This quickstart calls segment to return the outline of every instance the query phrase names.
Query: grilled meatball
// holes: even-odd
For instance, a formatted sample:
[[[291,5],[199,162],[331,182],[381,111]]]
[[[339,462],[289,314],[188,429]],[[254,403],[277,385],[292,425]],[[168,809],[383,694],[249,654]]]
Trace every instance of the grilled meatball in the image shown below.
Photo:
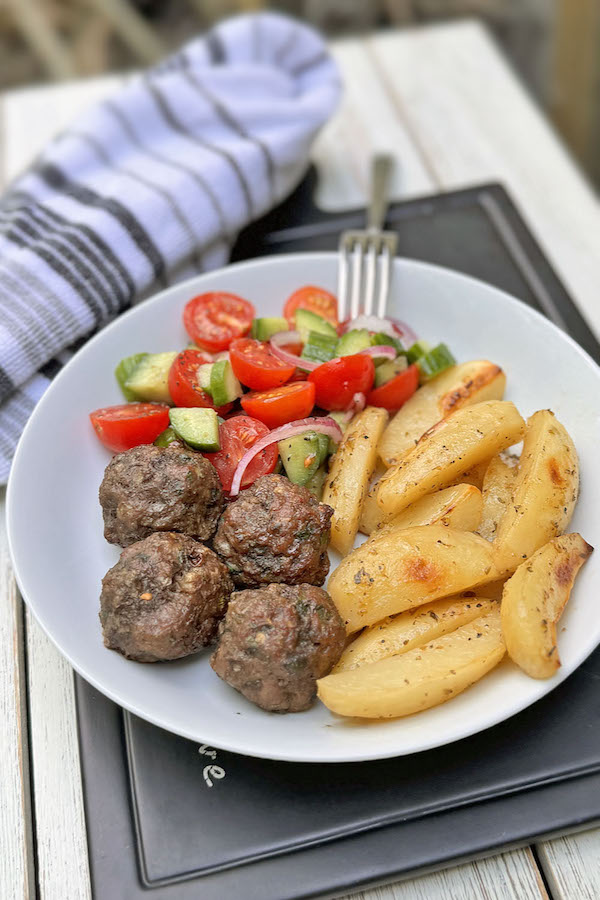
[[[345,644],[345,629],[339,613],[329,595],[323,589],[307,584],[295,586],[271,584],[263,588],[246,590],[232,594],[226,615],[219,628],[219,643],[211,659],[211,666],[218,675],[247,698],[265,710],[283,712],[294,712],[308,709],[316,695],[316,680],[329,673],[340,657]]]
[[[174,533],[156,533],[124,549],[117,564],[105,575],[102,584],[100,618],[102,625],[105,646],[118,651],[128,658],[143,662],[177,659],[193,653],[214,641],[220,620],[224,614],[233,587],[226,568],[211,550],[187,536]]]
[[[214,532],[224,503],[220,482],[215,467],[200,454],[179,444],[166,448],[142,445],[116,455],[107,467],[98,493],[104,516],[104,532],[106,540],[124,547],[142,539],[154,532],[179,532],[201,540],[208,540]]]
[[[243,587],[257,586],[277,582],[289,584],[323,584],[329,569],[327,550],[330,532],[331,508],[318,502],[308,490],[292,483],[284,476],[270,475],[260,478],[233,503],[228,506],[222,516],[213,543],[214,549],[226,564],[236,585]]]

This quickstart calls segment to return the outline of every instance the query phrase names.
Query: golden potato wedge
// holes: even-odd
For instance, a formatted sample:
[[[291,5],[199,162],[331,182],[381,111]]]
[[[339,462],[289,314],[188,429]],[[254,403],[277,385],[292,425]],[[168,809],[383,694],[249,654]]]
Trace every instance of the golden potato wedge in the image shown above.
[[[416,391],[389,423],[379,444],[379,454],[384,464],[388,467],[397,463],[405,452],[413,447],[420,437],[436,423],[459,408],[487,400],[500,400],[504,394],[506,379],[504,372],[496,365],[486,360],[475,360],[452,367]]]
[[[367,407],[353,419],[347,428],[331,463],[331,467],[324,486],[321,502],[332,507],[334,511],[331,521],[331,545],[343,555],[347,554],[352,547],[357,533],[361,513],[368,486],[376,466],[377,458],[377,445],[389,416],[386,410],[375,407]]]
[[[329,579],[328,590],[350,633],[379,621],[385,617],[497,579],[492,545],[478,535],[439,525],[415,527],[384,535],[365,542],[340,563]]]
[[[554,537],[564,532],[571,518],[577,499],[579,487],[579,467],[576,449],[566,429],[548,409],[537,412],[528,420],[518,472],[511,501],[498,523],[494,545],[499,565],[507,572],[513,571],[521,562]]]
[[[499,454],[489,462],[484,478],[482,487],[483,505],[481,522],[477,531],[481,536],[490,541],[494,540],[498,524],[512,498],[518,472],[518,457]]]
[[[476,619],[498,607],[499,602],[477,597],[461,597],[455,596],[437,601],[383,620],[364,630],[351,644],[347,646],[332,673],[344,671],[377,662],[382,659],[405,653]]]
[[[385,533],[396,532],[413,526],[438,524],[466,531],[475,531],[481,519],[482,503],[482,493],[471,484],[458,484],[421,498],[391,519],[382,521],[370,537],[375,538]]]
[[[409,715],[443,703],[472,685],[498,664],[504,655],[505,647],[501,629],[499,610],[494,610],[423,646],[378,662],[327,676],[317,681],[318,696],[330,710],[341,715],[371,718],[391,718]]]
[[[381,511],[376,500],[376,494],[378,482],[387,469],[379,460],[374,473],[363,505],[359,526],[359,530],[364,534],[368,535],[375,530],[381,520]]]
[[[573,533],[552,539],[518,567],[513,575],[505,584],[501,604],[501,622],[508,653],[512,660],[531,677],[540,679],[552,677],[561,665],[557,647],[556,625],[568,600],[576,577],[581,567],[589,557],[593,549],[579,534]]]
[[[507,580],[507,576],[500,579],[486,583],[477,588],[476,593],[473,591],[464,591],[457,595],[460,597],[470,596],[472,597],[476,595],[483,598],[492,600],[501,601],[504,586]]]
[[[458,410],[437,424],[424,435],[413,449],[406,454],[398,464],[390,468],[380,480],[377,491],[377,501],[385,516],[395,515],[423,496],[446,487],[465,470],[491,457],[501,450],[519,441],[525,429],[525,423],[512,402],[491,400]]]
[[[479,463],[462,473],[452,484],[469,484],[475,486],[481,491],[486,471],[490,461],[488,458]]]

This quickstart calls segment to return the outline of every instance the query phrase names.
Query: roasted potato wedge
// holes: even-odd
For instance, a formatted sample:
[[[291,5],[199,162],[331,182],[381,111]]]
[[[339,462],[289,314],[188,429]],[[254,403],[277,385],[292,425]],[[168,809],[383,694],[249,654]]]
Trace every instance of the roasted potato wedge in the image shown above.
[[[510,456],[499,454],[490,461],[487,467],[482,487],[483,506],[481,520],[478,531],[481,536],[490,541],[494,541],[498,524],[512,498],[518,472],[518,458]]]
[[[506,379],[504,372],[496,365],[486,360],[475,360],[452,367],[419,389],[404,405],[390,422],[383,435],[379,445],[379,454],[384,464],[388,467],[397,463],[405,452],[413,447],[420,437],[436,423],[459,408],[487,400],[500,400],[504,394]]]
[[[475,486],[481,491],[486,471],[490,460],[486,459],[462,473],[452,484],[469,484]]]
[[[346,625],[347,633],[352,633],[383,618],[497,579],[492,545],[477,535],[439,525],[430,525],[410,528],[380,536],[366,542],[344,559],[328,580],[328,590]]]
[[[386,658],[407,652],[452,631],[497,608],[499,604],[495,601],[476,597],[455,597],[443,599],[383,620],[364,630],[345,650],[332,672],[335,673],[374,663]]]
[[[512,402],[491,400],[458,410],[437,424],[424,435],[413,449],[407,453],[398,464],[390,468],[380,480],[377,491],[377,501],[385,516],[395,515],[423,496],[446,487],[467,469],[487,459],[520,440],[525,429],[525,423]]]
[[[346,430],[331,464],[330,470],[325,482],[321,502],[332,507],[334,511],[331,523],[331,545],[343,555],[347,554],[352,547],[355,539],[364,502],[370,481],[377,463],[377,445],[387,421],[388,413],[382,408],[368,407],[354,417]]]
[[[426,496],[412,504],[392,519],[381,522],[370,537],[375,538],[385,533],[396,532],[413,526],[438,524],[466,531],[475,531],[481,519],[482,507],[482,496],[480,491],[471,484],[459,484]]]
[[[498,523],[494,545],[499,565],[507,572],[513,571],[521,562],[554,537],[564,532],[571,518],[577,499],[579,487],[579,467],[576,449],[566,429],[548,409],[537,412],[528,420],[519,467],[511,500]]]
[[[318,696],[329,709],[340,715],[373,718],[391,718],[409,715],[433,707],[450,699],[480,679],[500,662],[505,652],[499,610],[494,610],[424,645],[397,656],[357,668],[329,675],[317,681]]]
[[[368,535],[375,530],[381,521],[382,514],[376,500],[376,494],[378,482],[387,469],[379,460],[374,473],[363,506],[359,526],[359,530],[364,534]]]
[[[577,532],[552,539],[518,567],[513,575],[505,584],[501,604],[501,617],[502,629],[509,656],[526,674],[539,679],[548,678],[555,674],[561,664],[557,647],[556,625],[568,600],[577,574],[594,549]]]

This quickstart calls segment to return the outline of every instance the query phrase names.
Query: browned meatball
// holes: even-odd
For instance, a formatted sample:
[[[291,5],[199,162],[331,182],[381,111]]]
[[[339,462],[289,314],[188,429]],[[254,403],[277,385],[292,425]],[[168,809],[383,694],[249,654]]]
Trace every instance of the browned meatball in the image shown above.
[[[226,615],[219,628],[219,643],[211,659],[211,666],[218,675],[250,700],[267,711],[294,712],[308,709],[316,695],[316,680],[326,675],[338,661],[345,644],[345,629],[339,613],[329,595],[323,589],[307,584],[295,586],[271,584],[266,587],[241,591],[232,594]]]
[[[318,502],[308,490],[292,483],[284,476],[271,475],[261,477],[233,503],[228,506],[222,516],[213,543],[214,549],[226,564],[236,585],[246,587],[279,582],[289,584],[323,584],[329,569],[327,550],[330,533],[331,508]]]
[[[156,533],[124,549],[117,564],[105,575],[102,584],[100,618],[102,625],[105,646],[118,651],[128,658],[143,662],[151,662],[181,658],[197,651],[214,641],[220,619],[224,614],[233,586],[226,568],[210,549],[186,536],[173,533]]]
[[[214,466],[200,454],[179,444],[166,448],[142,445],[116,455],[107,467],[98,493],[104,516],[104,532],[106,540],[125,547],[146,537],[151,533],[168,531],[186,534],[199,540],[208,540],[214,532],[224,503],[220,482]]]

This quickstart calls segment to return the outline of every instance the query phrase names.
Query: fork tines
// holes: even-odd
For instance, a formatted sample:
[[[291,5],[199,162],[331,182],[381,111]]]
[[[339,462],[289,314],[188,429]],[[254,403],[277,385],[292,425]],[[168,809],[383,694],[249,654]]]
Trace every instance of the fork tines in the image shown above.
[[[373,314],[375,299],[377,295],[376,316],[384,317],[391,276],[392,263],[397,247],[397,236],[394,232],[361,230],[349,230],[342,233],[339,244],[338,293],[338,316],[340,323],[346,319],[349,298],[350,300],[350,319],[356,318],[361,311],[367,315]]]

